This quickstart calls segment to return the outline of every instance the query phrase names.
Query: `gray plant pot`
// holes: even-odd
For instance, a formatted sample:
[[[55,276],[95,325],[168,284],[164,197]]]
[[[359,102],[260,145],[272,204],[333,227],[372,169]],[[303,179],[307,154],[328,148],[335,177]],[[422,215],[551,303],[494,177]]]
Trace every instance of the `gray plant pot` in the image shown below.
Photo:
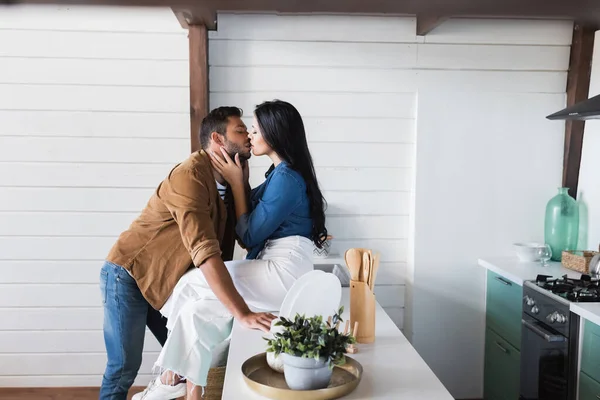
[[[284,364],[284,377],[289,388],[293,390],[314,390],[326,388],[329,384],[332,373],[324,358],[318,361],[313,358],[305,358],[293,356],[283,353],[280,354]]]

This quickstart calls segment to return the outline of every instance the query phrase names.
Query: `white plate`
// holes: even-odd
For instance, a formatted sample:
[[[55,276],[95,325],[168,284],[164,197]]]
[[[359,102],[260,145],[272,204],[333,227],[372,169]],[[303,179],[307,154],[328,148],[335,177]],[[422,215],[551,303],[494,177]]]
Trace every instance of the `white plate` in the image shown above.
[[[288,318],[292,310],[292,306],[295,302],[296,298],[301,291],[302,286],[307,282],[312,279],[313,276],[326,273],[324,271],[315,269],[303,275],[299,278],[296,281],[292,286],[286,295],[282,303],[278,316]]]
[[[318,270],[314,270],[304,275],[296,281],[286,296],[282,305],[279,315],[292,320],[298,314],[303,314],[307,317],[311,317],[316,315],[320,315],[325,319],[334,314],[339,308],[341,302],[342,290],[341,282],[335,275]]]

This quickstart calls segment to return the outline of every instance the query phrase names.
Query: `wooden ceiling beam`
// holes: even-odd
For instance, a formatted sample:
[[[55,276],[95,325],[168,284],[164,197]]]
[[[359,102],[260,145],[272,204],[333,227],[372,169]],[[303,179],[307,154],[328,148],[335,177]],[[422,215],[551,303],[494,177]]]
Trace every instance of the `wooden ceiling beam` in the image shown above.
[[[424,36],[436,28],[450,17],[444,16],[424,15],[420,14],[422,15],[417,15],[416,20],[416,32],[418,36]]]
[[[574,25],[570,56],[569,69],[567,79],[567,107],[582,101],[588,99],[595,31],[598,27],[583,24],[576,22]],[[566,120],[565,125],[563,168],[562,185],[569,188],[569,193],[573,198],[577,198],[578,182],[584,134],[585,121],[578,121]]]
[[[150,6],[172,7],[178,10],[187,10],[192,19],[186,23],[205,23],[209,29],[213,29],[214,16],[206,14],[206,10],[222,12],[260,12],[305,13],[364,14],[419,15],[446,15],[466,17],[511,18],[535,18],[554,19],[558,18],[595,23],[600,22],[600,1],[584,0],[529,0],[525,2],[521,0],[449,0],[442,2],[435,0],[316,0],[291,1],[271,0],[0,0],[0,3],[13,4],[23,3],[40,4],[64,4]]]
[[[184,8],[186,7],[171,7],[172,10],[180,24],[184,29],[188,29],[190,25],[204,25],[209,30],[216,30],[217,16],[216,8],[205,5],[203,6],[199,6]]]

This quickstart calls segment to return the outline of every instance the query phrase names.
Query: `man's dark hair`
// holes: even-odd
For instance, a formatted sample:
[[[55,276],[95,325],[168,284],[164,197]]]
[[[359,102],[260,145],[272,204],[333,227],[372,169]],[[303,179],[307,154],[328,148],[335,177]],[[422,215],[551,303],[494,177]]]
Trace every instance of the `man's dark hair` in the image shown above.
[[[222,135],[225,135],[229,117],[241,117],[243,113],[241,108],[230,106],[223,106],[211,110],[207,116],[202,121],[199,134],[200,136],[200,142],[202,149],[208,148],[211,138],[211,133],[216,132]]]

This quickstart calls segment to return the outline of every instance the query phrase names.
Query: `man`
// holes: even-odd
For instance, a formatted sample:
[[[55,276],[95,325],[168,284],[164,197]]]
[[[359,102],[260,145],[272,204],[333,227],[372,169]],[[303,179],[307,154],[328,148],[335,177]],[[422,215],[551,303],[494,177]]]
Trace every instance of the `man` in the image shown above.
[[[206,151],[218,151],[222,145],[233,157],[237,152],[242,160],[250,158],[250,145],[247,129],[241,118],[241,110],[235,107],[218,107],[203,119],[201,127],[201,143],[203,150],[192,154],[187,160],[175,166],[160,184],[137,219],[120,236],[110,251],[101,272],[100,284],[104,307],[104,336],[108,359],[100,392],[100,400],[125,399],[141,364],[146,323],[163,345],[165,326],[157,326],[161,318],[158,312],[168,299],[181,276],[192,266],[200,268],[214,293],[235,318],[247,327],[267,331],[274,316],[267,313],[252,313],[235,288],[222,259],[231,259],[235,240],[233,212],[229,213],[217,187],[225,185],[225,180],[212,167]],[[233,208],[232,199],[228,205]]]

